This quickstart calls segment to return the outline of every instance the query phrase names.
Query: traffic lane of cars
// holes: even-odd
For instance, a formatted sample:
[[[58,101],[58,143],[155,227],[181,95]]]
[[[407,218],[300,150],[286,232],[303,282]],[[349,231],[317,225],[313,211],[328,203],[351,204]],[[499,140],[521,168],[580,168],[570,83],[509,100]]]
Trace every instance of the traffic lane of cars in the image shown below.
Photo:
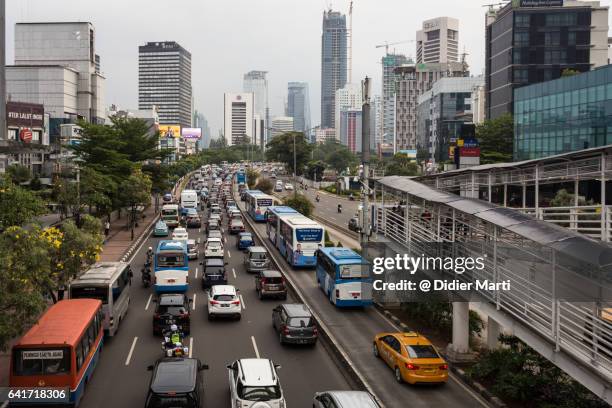
[[[364,376],[388,408],[405,407],[406,401],[410,401],[410,407],[462,407],[471,408],[481,406],[480,400],[460,384],[453,380],[442,386],[421,385],[413,386],[396,383],[393,375],[393,371],[387,367],[383,361],[375,358],[372,352],[372,344],[375,335],[382,332],[398,332],[397,328],[387,321],[372,307],[364,310],[340,309],[332,305],[317,285],[314,271],[292,269],[283,261],[283,267],[297,284],[312,308],[318,315],[323,317],[327,326],[333,328],[333,335],[347,353],[355,366]],[[261,234],[265,237],[265,225],[259,223],[256,227]]]

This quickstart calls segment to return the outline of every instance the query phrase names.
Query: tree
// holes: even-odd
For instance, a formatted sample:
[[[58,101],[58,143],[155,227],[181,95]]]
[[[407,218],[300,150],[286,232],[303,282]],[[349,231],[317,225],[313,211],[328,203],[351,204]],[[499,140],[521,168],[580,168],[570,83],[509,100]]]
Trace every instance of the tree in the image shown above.
[[[8,177],[0,178],[0,231],[12,226],[21,226],[32,221],[37,216],[44,214],[45,210],[44,202],[33,193],[21,187],[14,184]]]
[[[487,164],[504,162],[508,162],[512,161],[513,149],[514,125],[512,116],[509,113],[494,119],[486,121],[476,127],[476,135],[480,145],[481,157],[481,164]]]
[[[357,156],[350,151],[347,147],[334,140],[327,140],[325,143],[317,145],[314,149],[313,156],[314,160],[318,160],[322,161],[340,173],[357,164]]]
[[[167,149],[159,150],[159,132],[151,132],[151,127],[144,120],[137,118],[126,118],[114,116],[110,118],[112,124],[108,125],[115,138],[121,142],[118,146],[118,152],[122,154],[132,163],[138,163],[150,160],[158,160],[163,161],[171,152]]]
[[[566,68],[562,70],[561,77],[568,77],[580,74],[580,71],[576,70],[577,69]]]
[[[258,177],[260,176],[259,172],[251,168],[250,168],[246,170],[246,173],[247,185],[252,186],[256,185]]]
[[[266,158],[270,161],[276,161],[284,163],[292,174],[294,171],[294,137],[295,139],[295,158],[297,168],[295,171],[297,175],[302,174],[302,171],[309,158],[312,147],[308,142],[305,136],[302,132],[286,132],[273,138],[267,145]]]
[[[97,213],[106,215],[110,213],[113,205],[112,197],[116,195],[117,186],[115,182],[110,176],[102,174],[92,168],[84,167],[80,172],[80,197],[80,203],[87,206],[95,208]],[[76,184],[73,188],[77,188]]]
[[[284,204],[294,209],[303,215],[307,217],[311,215],[314,208],[312,203],[306,196],[301,194],[296,194],[298,195],[293,195],[289,196],[284,200]]]
[[[418,168],[417,164],[413,161],[405,154],[397,153],[393,157],[387,164],[385,171],[385,175],[412,176],[418,175]]]
[[[29,181],[31,177],[31,173],[29,168],[20,164],[14,164],[7,167],[6,172],[9,177],[14,184],[21,184]]]
[[[308,178],[312,180],[316,180],[320,181],[322,179],[326,166],[324,162],[320,160],[316,160],[318,161],[313,161],[309,162],[306,168],[306,174]]]
[[[214,149],[223,148],[227,146],[226,140],[224,136],[220,135],[219,137],[211,140],[209,146],[210,149]]]
[[[271,194],[273,189],[273,184],[271,180],[267,178],[261,178],[257,183],[254,188],[263,192],[267,194]]]
[[[66,286],[69,280],[75,278],[83,271],[99,259],[99,255],[102,249],[103,239],[101,232],[102,226],[100,220],[86,214],[82,219],[82,225],[80,229],[72,220],[68,220],[62,224],[61,229],[62,236],[59,248],[51,254],[51,262],[53,274],[57,278],[54,282],[55,288],[62,286]]]

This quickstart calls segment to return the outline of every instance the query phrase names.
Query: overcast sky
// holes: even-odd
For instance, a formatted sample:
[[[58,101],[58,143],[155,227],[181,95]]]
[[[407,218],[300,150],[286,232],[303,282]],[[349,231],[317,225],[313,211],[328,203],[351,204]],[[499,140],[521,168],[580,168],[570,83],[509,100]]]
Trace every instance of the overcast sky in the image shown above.
[[[41,21],[91,21],[97,30],[97,53],[101,56],[102,70],[106,77],[106,105],[115,104],[123,108],[137,108],[138,79],[137,74],[138,46],[150,41],[176,41],[192,53],[192,78],[196,108],[207,116],[214,138],[223,125],[223,93],[227,91],[242,91],[242,75],[251,70],[268,70],[271,116],[282,115],[288,81],[308,82],[310,89],[312,124],[318,124],[320,117],[320,64],[322,12],[331,4],[333,9],[348,13],[349,0],[55,0],[7,0],[7,64],[14,61],[14,24],[18,22]],[[456,17],[460,22],[460,53],[465,49],[472,74],[482,74],[484,67],[484,4],[499,2],[487,0],[354,0],[353,24],[354,38],[353,82],[357,82],[367,75],[374,79],[374,94],[380,94],[381,58],[385,50],[374,48],[377,44],[415,39],[415,34],[423,20],[441,16]],[[395,45],[395,51],[415,56],[415,43]],[[602,0],[600,4],[609,6],[612,0]]]

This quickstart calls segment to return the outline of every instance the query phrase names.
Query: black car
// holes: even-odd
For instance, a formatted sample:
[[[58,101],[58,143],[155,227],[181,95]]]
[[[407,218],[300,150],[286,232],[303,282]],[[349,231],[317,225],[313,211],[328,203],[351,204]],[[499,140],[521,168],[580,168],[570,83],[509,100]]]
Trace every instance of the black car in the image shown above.
[[[354,217],[350,219],[348,223],[348,229],[352,231],[359,232],[360,230],[359,223],[359,219],[356,217]]]
[[[273,309],[272,319],[274,328],[279,334],[279,340],[281,344],[287,343],[298,344],[316,344],[318,333],[317,327],[311,312],[304,304],[282,304]]]
[[[226,262],[221,258],[206,258],[203,263],[202,284],[202,289],[207,289],[214,285],[223,285],[227,284],[227,275],[225,269]]]
[[[208,369],[208,365],[203,365],[197,358],[162,358],[155,363],[157,364],[148,367],[148,370],[153,372],[149,386],[148,394],[146,399],[145,408],[164,408],[168,407],[189,408],[200,408],[204,406],[204,388],[202,370]]]
[[[189,305],[192,301],[184,294],[180,294],[170,293],[168,294],[161,294],[158,299],[155,299],[156,307],[153,319],[153,335],[160,335],[173,324],[178,325],[186,336],[190,333],[190,320]]]

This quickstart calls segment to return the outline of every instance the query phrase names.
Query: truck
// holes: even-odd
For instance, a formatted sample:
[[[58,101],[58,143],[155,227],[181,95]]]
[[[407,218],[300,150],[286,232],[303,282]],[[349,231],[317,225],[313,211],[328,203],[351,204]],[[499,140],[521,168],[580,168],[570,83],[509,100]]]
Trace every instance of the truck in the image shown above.
[[[246,173],[243,171],[241,171],[237,173],[236,178],[237,184],[246,184]]]
[[[180,203],[181,205],[181,212],[183,216],[186,213],[188,208],[192,208],[197,209],[198,205],[198,193],[194,190],[184,190],[181,194],[181,199]]]

